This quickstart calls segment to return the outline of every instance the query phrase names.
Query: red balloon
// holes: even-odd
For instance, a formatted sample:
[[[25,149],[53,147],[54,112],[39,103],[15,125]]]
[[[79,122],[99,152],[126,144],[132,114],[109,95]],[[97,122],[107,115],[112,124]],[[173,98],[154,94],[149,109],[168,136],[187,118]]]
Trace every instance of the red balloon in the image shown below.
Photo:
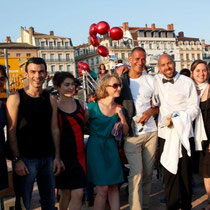
[[[94,36],[98,33],[97,32],[96,24],[94,23],[90,26],[89,31],[90,36]]]
[[[90,36],[90,41],[91,43],[94,47],[98,47],[99,45],[99,38],[96,36]]]
[[[79,61],[77,65],[80,70],[82,68],[82,64],[85,62]]]
[[[121,28],[117,27],[112,27],[114,28],[111,28],[110,32],[110,36],[112,40],[119,40],[123,38],[123,30]]]
[[[98,54],[99,54],[104,57],[105,57],[109,55],[109,51],[105,46],[99,45],[101,46],[98,46],[97,50]]]
[[[85,71],[89,71],[90,69],[89,65],[88,64],[83,62],[81,66],[81,69]]]
[[[97,33],[99,33],[101,35],[107,34],[109,32],[110,28],[109,24],[107,22],[103,21],[99,22],[96,26]]]
[[[81,78],[83,75],[83,69],[79,69],[78,74]]]

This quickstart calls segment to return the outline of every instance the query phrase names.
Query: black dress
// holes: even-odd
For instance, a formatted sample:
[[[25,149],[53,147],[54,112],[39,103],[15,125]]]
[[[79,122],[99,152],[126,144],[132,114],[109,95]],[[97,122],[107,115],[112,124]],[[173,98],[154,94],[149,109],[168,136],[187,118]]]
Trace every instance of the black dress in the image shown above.
[[[200,169],[202,174],[204,178],[210,178],[210,152],[208,148],[209,148],[210,136],[210,97],[209,99],[205,101],[200,103],[200,106],[204,122],[205,130],[207,135],[208,141],[203,142],[204,144],[204,148],[203,146],[204,151],[202,153],[200,161]]]
[[[86,165],[84,147],[84,111],[80,104],[78,100],[75,100],[77,106],[76,111],[70,114],[62,111],[63,110],[58,109],[58,121],[60,129],[61,135],[60,150],[61,158],[65,166],[65,170],[56,177],[56,187],[59,189],[71,189],[69,190],[75,189],[84,188],[86,183]]]

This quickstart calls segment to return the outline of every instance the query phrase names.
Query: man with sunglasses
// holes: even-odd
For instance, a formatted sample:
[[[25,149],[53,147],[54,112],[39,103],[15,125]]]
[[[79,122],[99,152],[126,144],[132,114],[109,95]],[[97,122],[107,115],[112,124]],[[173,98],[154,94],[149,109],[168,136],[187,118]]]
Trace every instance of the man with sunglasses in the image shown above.
[[[35,57],[28,60],[25,67],[25,75],[28,80],[28,87],[21,89],[17,92],[9,96],[7,103],[8,133],[8,137],[13,155],[13,172],[14,187],[16,198],[15,209],[17,210],[30,208],[30,203],[35,179],[37,182],[40,195],[40,200],[42,209],[52,210],[55,209],[54,176],[58,175],[64,167],[59,155],[59,129],[57,123],[57,103],[55,98],[46,91],[42,89],[43,84],[47,76],[47,67],[45,61],[41,58]]]
[[[158,108],[152,107],[151,104],[151,100],[154,90],[153,77],[145,72],[144,71],[146,63],[146,53],[144,49],[140,47],[135,47],[132,51],[129,59],[131,66],[130,70],[122,75],[121,77],[123,84],[121,95],[117,102],[123,105],[127,112],[127,122],[129,126],[129,136],[125,138],[124,147],[125,153],[130,167],[129,182],[129,205],[131,210],[149,209],[149,197],[151,185],[154,160],[157,142],[157,128],[153,116],[158,113]]]

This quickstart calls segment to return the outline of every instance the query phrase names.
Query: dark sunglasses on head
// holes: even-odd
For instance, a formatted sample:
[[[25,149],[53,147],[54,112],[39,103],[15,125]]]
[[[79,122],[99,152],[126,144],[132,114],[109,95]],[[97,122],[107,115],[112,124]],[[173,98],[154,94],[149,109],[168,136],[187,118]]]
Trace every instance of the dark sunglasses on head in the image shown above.
[[[107,85],[107,87],[111,87],[115,89],[117,89],[119,86],[121,89],[122,85],[118,83],[114,83],[113,85]]]

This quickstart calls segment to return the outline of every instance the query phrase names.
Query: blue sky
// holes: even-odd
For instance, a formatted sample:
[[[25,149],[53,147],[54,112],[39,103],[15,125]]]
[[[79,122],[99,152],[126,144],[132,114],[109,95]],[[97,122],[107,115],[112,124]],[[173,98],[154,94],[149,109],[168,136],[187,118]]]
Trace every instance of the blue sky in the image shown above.
[[[136,26],[143,27],[147,23],[149,27],[152,23],[156,23],[156,27],[166,28],[168,23],[169,24],[173,23],[176,35],[180,31],[184,31],[185,36],[194,37],[206,40],[206,43],[210,43],[210,0],[202,0],[198,1],[194,0],[113,0],[61,0],[57,1],[49,0],[38,0],[34,1],[28,0],[1,0],[0,7],[1,8],[0,13],[1,26],[0,33],[0,42],[4,42],[6,36],[10,36],[14,42],[20,35],[20,27],[23,26],[27,28],[33,26],[35,31],[48,34],[52,29],[55,35],[67,37],[71,38],[75,46],[87,42],[89,27],[92,23],[96,23],[103,20],[108,22],[111,27],[117,26],[121,26],[123,22],[128,22],[130,26]]]

